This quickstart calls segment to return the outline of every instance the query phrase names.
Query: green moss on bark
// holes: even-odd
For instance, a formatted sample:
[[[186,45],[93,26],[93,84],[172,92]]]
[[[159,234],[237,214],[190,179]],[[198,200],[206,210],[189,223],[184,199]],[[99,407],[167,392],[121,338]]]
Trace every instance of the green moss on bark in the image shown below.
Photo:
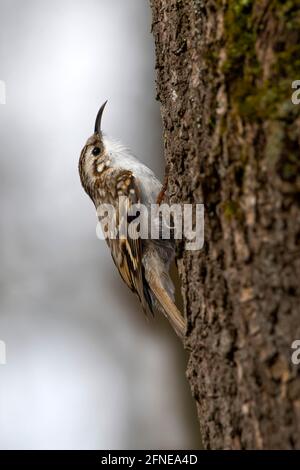
[[[226,59],[223,66],[223,70],[231,98],[231,108],[237,108],[238,113],[245,119],[252,121],[270,119],[290,119],[299,114],[299,107],[291,106],[292,82],[300,77],[300,17],[298,8],[294,1],[286,2],[277,0],[270,5],[268,14],[273,16],[274,28],[278,35],[272,56],[268,59],[270,63],[268,77],[264,76],[265,63],[260,63],[256,51],[262,46],[257,43],[257,38],[264,26],[258,12],[254,10],[255,1],[251,0],[230,0],[225,11],[225,41]]]

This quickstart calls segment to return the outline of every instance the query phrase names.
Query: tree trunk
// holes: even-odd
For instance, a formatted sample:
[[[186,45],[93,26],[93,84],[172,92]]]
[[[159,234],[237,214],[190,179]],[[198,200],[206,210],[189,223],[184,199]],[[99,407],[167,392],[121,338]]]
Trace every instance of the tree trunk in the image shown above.
[[[291,362],[293,340],[300,339],[300,259],[300,177],[299,172],[300,106],[292,103],[292,82],[300,77],[300,13],[298,0],[151,0],[153,16],[153,31],[156,45],[157,91],[163,119],[166,164],[169,169],[168,194],[171,203],[205,203],[205,244],[201,251],[184,251],[182,243],[178,250],[178,262],[188,328],[185,346],[191,351],[187,374],[197,405],[203,442],[206,448],[223,449],[300,448],[300,386],[299,367]]]

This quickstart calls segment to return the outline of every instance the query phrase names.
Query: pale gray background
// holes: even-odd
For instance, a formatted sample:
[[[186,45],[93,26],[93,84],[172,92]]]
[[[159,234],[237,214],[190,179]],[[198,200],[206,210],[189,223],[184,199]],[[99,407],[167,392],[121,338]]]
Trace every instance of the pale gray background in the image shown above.
[[[106,99],[110,99],[103,120],[104,131],[132,147],[136,154],[161,177],[163,173],[159,105],[155,100],[153,39],[150,32],[151,14],[147,0],[0,0],[0,79],[6,82],[6,105],[0,105],[0,200],[1,210],[0,337],[7,345],[7,366],[0,366],[0,448],[8,449],[172,448],[190,448],[199,446],[194,404],[185,379],[186,358],[176,337],[164,320],[146,321],[136,300],[119,278],[104,242],[95,237],[96,220],[93,205],[81,188],[77,168],[80,151],[87,137],[91,134],[98,106]]]

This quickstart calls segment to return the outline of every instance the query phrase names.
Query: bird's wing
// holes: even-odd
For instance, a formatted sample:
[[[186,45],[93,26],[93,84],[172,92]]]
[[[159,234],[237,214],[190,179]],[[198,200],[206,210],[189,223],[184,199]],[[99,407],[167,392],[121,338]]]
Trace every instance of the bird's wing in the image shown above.
[[[140,191],[136,180],[131,171],[127,170],[119,170],[116,176],[117,200],[117,205],[115,205],[116,213],[116,227],[122,230],[124,229],[125,236],[119,233],[115,239],[106,238],[114,262],[122,278],[129,288],[138,295],[145,312],[151,309],[151,301],[148,295],[147,287],[147,283],[144,277],[142,259],[142,242],[141,238],[132,237],[129,235],[138,229],[139,220],[135,221],[136,217],[128,214],[135,204],[137,209],[140,200]]]

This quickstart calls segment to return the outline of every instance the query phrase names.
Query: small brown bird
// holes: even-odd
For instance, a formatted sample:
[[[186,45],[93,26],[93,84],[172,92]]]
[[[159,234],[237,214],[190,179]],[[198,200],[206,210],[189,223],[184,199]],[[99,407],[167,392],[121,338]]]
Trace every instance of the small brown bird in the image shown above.
[[[81,153],[79,163],[79,172],[82,186],[93,202],[96,208],[104,204],[111,204],[115,209],[116,218],[114,222],[117,226],[121,223],[120,216],[120,204],[126,204],[127,214],[134,205],[141,204],[150,210],[151,205],[161,199],[162,191],[162,185],[151,170],[136,159],[129,150],[119,143],[111,140],[104,135],[101,129],[102,115],[106,102],[101,107],[96,117],[94,133],[87,141]],[[183,337],[185,332],[185,321],[174,303],[174,287],[169,274],[169,269],[175,255],[175,242],[171,239],[154,239],[141,237],[130,237],[130,229],[127,236],[106,237],[106,241],[111,251],[112,258],[122,278],[127,285],[139,298],[145,313],[152,312],[156,308],[166,316],[174,328],[179,337]],[[134,217],[128,215],[125,223],[129,226],[135,223]],[[141,217],[136,219],[136,224],[144,222]],[[158,218],[155,223],[161,224],[165,222]],[[104,221],[100,217],[100,222]]]

